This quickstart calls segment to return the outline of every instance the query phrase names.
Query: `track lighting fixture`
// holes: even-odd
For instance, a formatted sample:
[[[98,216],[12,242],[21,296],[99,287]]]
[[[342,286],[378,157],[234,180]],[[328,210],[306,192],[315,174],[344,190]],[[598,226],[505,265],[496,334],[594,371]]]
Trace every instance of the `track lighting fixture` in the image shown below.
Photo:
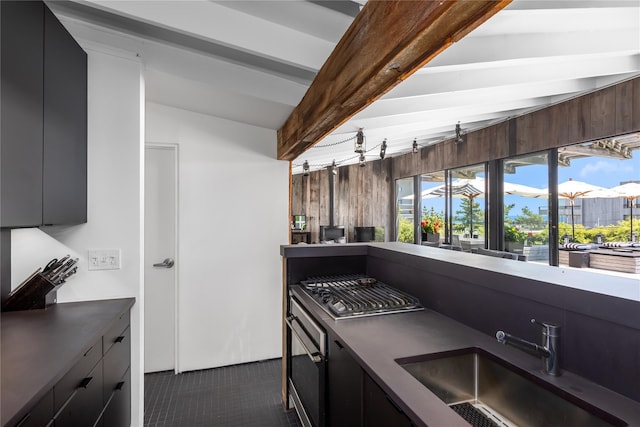
[[[335,160],[333,160],[332,165],[331,164],[330,169],[333,174],[333,175],[337,175],[337,171],[336,164]]]
[[[418,152],[418,148],[417,139],[414,139],[413,141],[412,148],[412,152],[413,154],[417,154]]]
[[[385,138],[382,143],[380,151],[380,158],[383,159],[385,158],[387,145],[386,138]]]
[[[360,167],[364,167],[365,165],[365,157],[364,153],[361,153],[359,157],[359,165]]]
[[[303,176],[309,176],[309,165],[308,161],[305,160],[304,164],[303,162]]]
[[[365,140],[362,127],[358,131],[355,139],[354,152],[363,154],[366,150],[365,144]]]
[[[455,130],[455,143],[458,144],[464,142],[464,136],[461,129],[460,123],[459,121],[456,125]]]

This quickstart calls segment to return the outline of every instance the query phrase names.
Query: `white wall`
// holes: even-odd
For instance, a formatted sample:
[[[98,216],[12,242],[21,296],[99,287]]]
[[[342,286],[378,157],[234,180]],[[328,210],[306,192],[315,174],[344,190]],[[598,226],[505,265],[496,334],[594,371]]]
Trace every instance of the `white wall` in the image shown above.
[[[39,266],[43,266],[50,258],[63,256],[67,253],[80,257],[79,270],[58,292],[58,302],[64,302],[129,297],[135,297],[136,301],[131,314],[132,350],[132,426],[143,426],[143,340],[142,331],[143,295],[141,262],[143,250],[142,203],[142,162],[144,122],[144,89],[141,65],[134,57],[129,58],[88,50],[88,222],[79,226],[47,228],[43,231],[36,229],[12,230],[12,282],[14,287]],[[121,269],[108,271],[87,271],[87,249],[116,248],[121,249]]]
[[[146,112],[146,142],[178,144],[179,156],[179,237],[178,253],[179,273],[178,310],[179,314],[178,371],[184,371],[221,366],[281,356],[281,260],[278,246],[288,242],[288,163],[276,160],[276,131],[265,129],[148,102]]]
[[[149,103],[146,141],[179,143],[179,264],[179,311],[179,371],[187,371],[281,356],[281,262],[278,245],[288,242],[288,163],[276,160],[276,135],[274,131]],[[134,58],[84,48],[88,51],[89,120],[88,125],[88,223],[76,226],[12,231],[12,282],[14,287],[48,259],[69,253],[80,258],[79,271],[58,292],[59,302],[129,297],[137,298],[132,313],[132,426],[143,426],[144,295],[143,278],[143,213],[144,87],[140,63]],[[87,271],[87,250],[121,248],[121,270]]]

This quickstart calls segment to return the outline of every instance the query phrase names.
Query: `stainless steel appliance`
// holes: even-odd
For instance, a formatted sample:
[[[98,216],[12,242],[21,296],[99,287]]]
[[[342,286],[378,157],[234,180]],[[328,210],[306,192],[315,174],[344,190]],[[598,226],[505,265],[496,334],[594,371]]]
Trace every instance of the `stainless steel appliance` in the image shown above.
[[[290,341],[288,355],[288,375],[289,397],[304,427],[323,427],[325,423],[325,393],[327,352],[326,333],[301,306],[295,298],[291,297],[289,301],[289,315],[285,318],[290,332]]]
[[[305,292],[311,296],[323,309],[335,319],[339,319],[422,310],[424,309],[420,304],[418,299],[373,278],[362,275],[348,275],[344,276],[336,276],[314,277],[305,280],[300,283]]]
[[[325,427],[325,402],[327,362],[327,339],[325,331],[303,307],[294,294],[289,299],[288,315],[285,320],[288,326],[288,377],[289,399],[297,412],[304,427]],[[313,277],[299,283],[301,289],[335,319],[339,319],[424,310],[417,299],[373,278],[362,275],[341,276]]]

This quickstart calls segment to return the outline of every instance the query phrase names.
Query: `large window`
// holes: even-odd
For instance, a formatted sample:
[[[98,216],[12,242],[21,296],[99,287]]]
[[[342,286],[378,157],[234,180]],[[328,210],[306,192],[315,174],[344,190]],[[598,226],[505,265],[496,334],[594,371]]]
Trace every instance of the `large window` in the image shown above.
[[[449,206],[452,241],[460,241],[463,249],[478,247],[485,247],[486,228],[485,217],[486,208],[485,203],[487,192],[485,164],[479,164],[450,170],[448,180]]]
[[[565,147],[558,149],[558,188],[566,187],[595,186],[610,190],[617,187],[628,190],[626,198],[623,194],[592,191],[572,193],[568,190],[558,194],[559,235],[577,243],[626,242],[635,239],[639,231],[640,209],[637,209],[640,194],[633,193],[632,188],[628,183],[640,183],[640,154],[638,150],[640,143],[639,135],[629,135]]]
[[[503,246],[506,251],[527,255],[527,260],[548,263],[549,259],[549,214],[548,191],[547,192],[549,171],[548,162],[549,154],[545,153],[530,155],[507,159],[503,163]]]
[[[408,243],[415,243],[415,231],[414,224],[415,220],[414,185],[414,177],[396,180],[396,241]]]
[[[638,241],[640,229],[640,191],[637,186],[640,182],[640,135],[630,135],[603,141],[596,141],[560,148],[556,149],[421,175],[418,182],[415,177],[396,180],[397,226],[396,240],[471,251],[475,248],[486,248],[523,254],[527,261],[553,264],[567,264],[566,252],[558,251],[559,245],[571,241],[581,244],[593,243]],[[568,192],[563,189],[583,185],[594,187],[591,192],[578,189]],[[637,193],[615,193],[611,189],[626,186]],[[417,195],[420,203],[414,202]]]
[[[429,174],[425,174],[421,176],[421,214],[420,223],[422,240],[422,244],[428,244],[436,247],[440,242],[448,242],[447,232],[448,228],[445,227],[445,221],[447,217],[446,203],[446,199],[444,190],[445,186],[445,173],[442,171]]]

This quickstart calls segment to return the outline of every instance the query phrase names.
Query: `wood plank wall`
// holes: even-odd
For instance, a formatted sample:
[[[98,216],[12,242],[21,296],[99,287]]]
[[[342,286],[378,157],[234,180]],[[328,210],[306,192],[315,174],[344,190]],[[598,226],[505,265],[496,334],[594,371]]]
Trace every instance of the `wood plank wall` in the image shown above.
[[[640,132],[640,76],[633,79],[527,114],[481,129],[470,132],[465,135],[466,142],[456,144],[453,139],[422,148],[419,154],[408,154],[367,163],[366,167],[360,168],[357,164],[338,168],[336,180],[336,225],[345,225],[348,241],[352,241],[353,226],[385,226],[385,241],[394,237],[394,205],[393,201],[394,183],[397,179],[485,162],[634,132]],[[328,224],[328,174],[327,169],[313,172],[307,177],[296,175],[292,177],[292,214],[307,214],[307,228],[311,233],[311,241],[318,241],[319,226]]]
[[[481,129],[470,132],[465,135],[466,141],[458,145],[452,139],[422,148],[419,162],[411,153],[393,158],[393,167],[392,182],[397,179],[485,162],[605,138],[640,131],[640,76],[606,88],[524,115]]]
[[[361,167],[357,164],[337,168],[337,174],[335,178],[335,225],[344,225],[348,242],[353,241],[353,231],[355,226],[383,226],[385,230],[385,241],[390,240],[393,214],[393,187],[391,179],[391,158],[366,163],[366,167]],[[319,225],[329,225],[329,184],[328,173],[326,169],[311,172],[306,178],[301,174],[292,176],[292,214],[304,214],[307,218],[307,230],[311,232],[311,242],[319,242]]]

